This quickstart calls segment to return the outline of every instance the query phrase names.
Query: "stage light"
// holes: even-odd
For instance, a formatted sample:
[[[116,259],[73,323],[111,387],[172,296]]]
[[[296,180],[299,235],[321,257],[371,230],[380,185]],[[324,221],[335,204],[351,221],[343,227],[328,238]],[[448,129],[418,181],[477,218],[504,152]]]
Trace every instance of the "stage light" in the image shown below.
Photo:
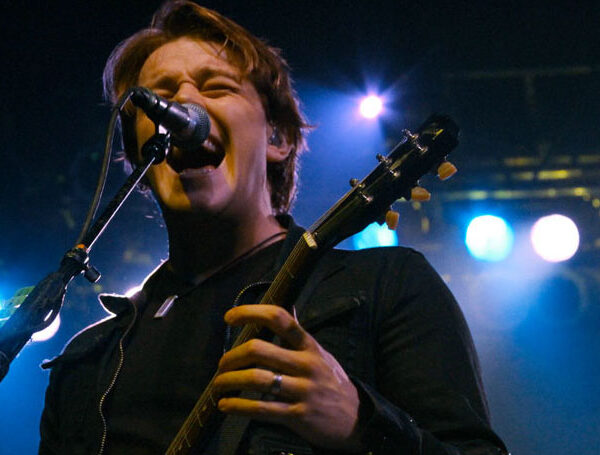
[[[514,235],[511,228],[505,220],[499,217],[491,215],[483,215],[475,218],[469,223],[466,234],[465,243],[471,255],[477,259],[486,261],[495,262],[505,259],[512,250],[514,239]]]
[[[387,246],[398,246],[398,238],[396,232],[391,230],[384,223],[384,225],[374,222],[369,225],[362,231],[356,234],[352,238],[352,242],[355,249],[358,250],[367,248]]]
[[[383,109],[383,102],[381,98],[377,96],[373,95],[369,95],[361,100],[359,109],[361,114],[364,118],[372,119],[377,117],[381,113]]]
[[[539,219],[532,228],[530,237],[532,245],[535,251],[540,257],[549,262],[560,262],[570,259],[576,252],[579,246],[579,232],[574,222],[569,218],[563,215],[553,214]]]
[[[45,341],[49,339],[56,334],[60,325],[60,314],[55,319],[49,326],[42,330],[33,334],[31,338],[32,341],[35,342]]]

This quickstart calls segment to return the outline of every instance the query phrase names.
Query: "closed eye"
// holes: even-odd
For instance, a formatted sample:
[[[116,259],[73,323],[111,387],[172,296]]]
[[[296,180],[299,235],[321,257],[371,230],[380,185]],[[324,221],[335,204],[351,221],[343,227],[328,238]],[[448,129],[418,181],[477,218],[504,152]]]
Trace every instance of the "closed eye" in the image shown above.
[[[206,96],[215,98],[238,92],[237,88],[231,85],[223,84],[206,84],[202,89],[202,93]]]

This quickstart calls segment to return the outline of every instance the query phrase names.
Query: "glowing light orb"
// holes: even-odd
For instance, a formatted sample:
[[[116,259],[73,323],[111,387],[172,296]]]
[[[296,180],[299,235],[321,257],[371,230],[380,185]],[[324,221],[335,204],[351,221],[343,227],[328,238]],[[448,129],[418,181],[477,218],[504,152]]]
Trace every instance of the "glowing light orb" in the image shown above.
[[[380,225],[376,222],[369,225],[362,231],[353,236],[352,239],[353,245],[356,250],[375,247],[390,246],[398,246],[398,240],[397,233],[391,230],[385,225]]]
[[[359,109],[362,116],[366,118],[371,119],[376,118],[382,111],[383,107],[383,103],[381,98],[375,95],[371,95],[362,99]]]
[[[486,261],[495,262],[505,259],[511,251],[514,243],[514,234],[511,228],[505,220],[499,217],[491,215],[485,215],[474,218],[469,224],[466,234],[465,243],[471,255],[477,259]]]
[[[60,325],[60,314],[55,319],[49,326],[42,330],[33,334],[31,338],[32,341],[35,342],[45,341],[49,339],[56,334]]]
[[[539,219],[532,228],[530,237],[532,245],[535,251],[540,257],[549,262],[560,262],[570,259],[578,250],[580,238],[578,229],[575,223],[569,218],[563,215],[553,214]]]

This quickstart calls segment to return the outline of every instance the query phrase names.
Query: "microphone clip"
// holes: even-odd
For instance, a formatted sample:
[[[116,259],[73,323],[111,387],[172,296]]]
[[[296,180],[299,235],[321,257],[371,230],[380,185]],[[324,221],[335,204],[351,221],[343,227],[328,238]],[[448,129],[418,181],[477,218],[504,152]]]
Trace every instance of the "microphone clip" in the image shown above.
[[[154,158],[152,164],[159,164],[165,159],[170,149],[171,141],[170,132],[163,133],[159,131],[163,129],[157,125],[157,132],[145,142],[141,149],[142,157],[146,160]]]

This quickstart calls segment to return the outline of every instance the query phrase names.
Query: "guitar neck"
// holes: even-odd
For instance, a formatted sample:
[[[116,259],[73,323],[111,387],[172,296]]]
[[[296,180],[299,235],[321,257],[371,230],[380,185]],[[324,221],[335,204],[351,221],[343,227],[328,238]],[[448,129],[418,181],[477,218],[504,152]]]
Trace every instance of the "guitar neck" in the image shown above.
[[[321,253],[310,233],[306,232],[295,246],[259,303],[263,304],[278,305],[291,311],[295,299],[299,290],[303,285],[309,272],[319,257]],[[195,405],[166,451],[166,455],[183,455],[188,453],[200,438],[204,429],[209,425],[216,414],[219,397],[214,385],[216,372]],[[236,347],[252,339],[260,336],[264,329],[256,324],[246,324],[231,347]]]
[[[404,138],[386,157],[378,155],[379,165],[361,181],[353,179],[352,189],[318,220],[296,245],[262,299],[261,303],[281,306],[290,311],[294,301],[318,258],[341,240],[361,230],[370,223],[382,217],[390,205],[400,197],[410,198],[411,188],[415,187],[422,176],[438,167],[452,149],[457,145],[458,126],[446,116],[433,114],[414,134],[405,129]],[[188,453],[215,412],[219,396],[214,389],[214,376],[166,452],[169,455]],[[261,335],[262,328],[250,323],[244,327],[233,345],[238,346]]]

